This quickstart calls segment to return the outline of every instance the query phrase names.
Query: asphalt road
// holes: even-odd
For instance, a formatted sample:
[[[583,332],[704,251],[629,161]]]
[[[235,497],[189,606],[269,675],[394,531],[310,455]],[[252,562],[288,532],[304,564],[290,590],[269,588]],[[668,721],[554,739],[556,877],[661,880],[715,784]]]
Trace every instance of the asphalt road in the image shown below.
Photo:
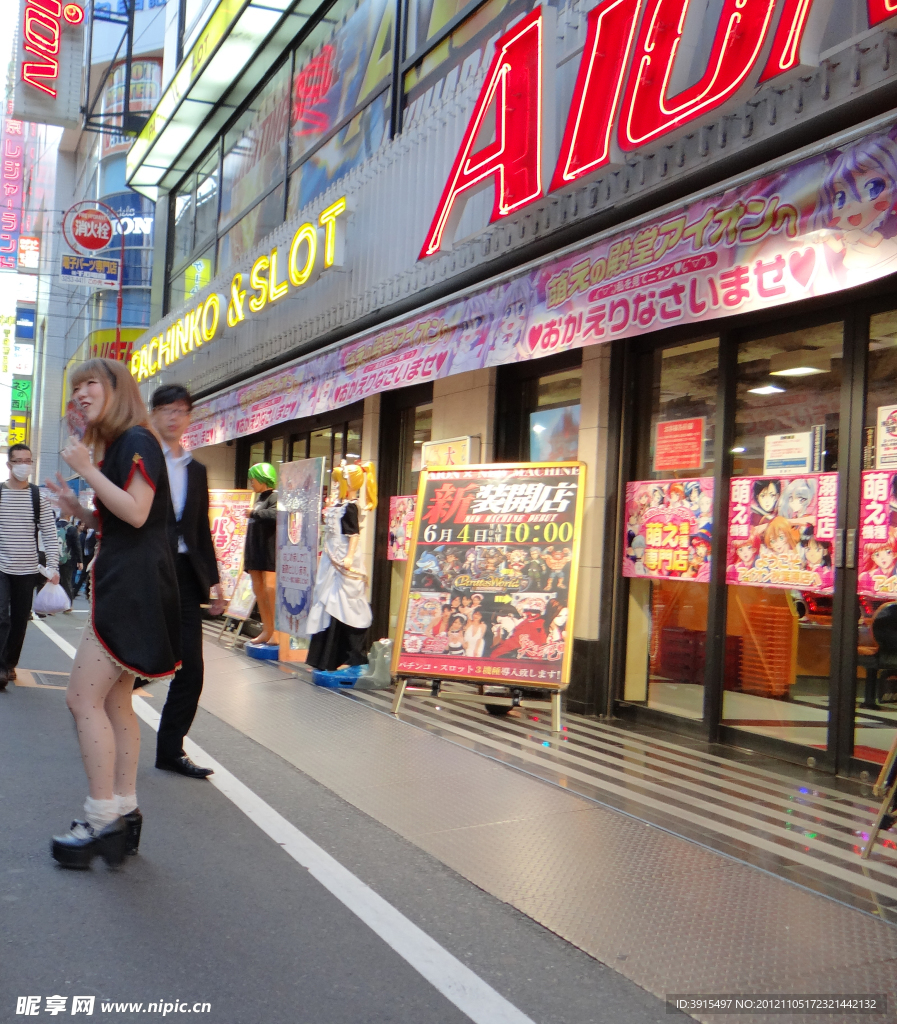
[[[144,723],[138,794],[145,821],[140,855],[111,871],[99,860],[88,873],[62,870],[49,857],[49,839],[80,812],[86,790],[73,724],[64,702],[64,676],[36,676],[52,685],[10,686],[0,702],[0,1023],[47,1018],[64,1001],[60,1018],[72,1019],[76,997],[93,997],[93,1014],[79,1000],[75,1016],[107,1022],[199,1019],[212,1024],[451,1024],[475,1020],[485,1024],[590,1024],[598,1021],[643,1024],[670,1020],[662,1002],[459,876],[228,725],[201,710],[191,736],[209,754],[248,789],[251,806],[267,807],[287,840],[272,839],[240,805],[212,785],[158,771],[153,767],[154,733]],[[31,623],[21,665],[45,673],[63,673],[70,665],[69,655]],[[318,860],[336,859],[330,890],[288,852],[296,828]],[[85,615],[47,619],[50,629],[75,646]],[[156,693],[145,705],[159,711],[162,697]]]

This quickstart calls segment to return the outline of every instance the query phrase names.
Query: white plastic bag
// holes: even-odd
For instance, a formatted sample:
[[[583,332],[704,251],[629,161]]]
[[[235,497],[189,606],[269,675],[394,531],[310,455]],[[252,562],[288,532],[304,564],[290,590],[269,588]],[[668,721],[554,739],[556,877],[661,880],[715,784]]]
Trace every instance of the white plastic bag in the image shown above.
[[[47,582],[36,595],[33,605],[33,611],[37,614],[49,615],[59,612],[64,612],[70,608],[71,603],[62,585]]]

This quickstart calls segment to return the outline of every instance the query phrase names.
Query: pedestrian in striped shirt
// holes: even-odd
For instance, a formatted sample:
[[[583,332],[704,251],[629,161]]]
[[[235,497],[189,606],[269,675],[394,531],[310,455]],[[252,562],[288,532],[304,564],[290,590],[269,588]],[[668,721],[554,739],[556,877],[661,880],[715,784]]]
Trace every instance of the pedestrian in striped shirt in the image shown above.
[[[54,512],[46,495],[28,481],[33,469],[32,454],[27,445],[19,443],[9,447],[7,464],[10,478],[0,486],[0,691],[5,689],[9,680],[17,678],[15,673],[31,613],[34,588],[39,581],[38,532],[42,535],[47,558],[47,575],[51,582],[59,584],[58,559],[58,545]]]

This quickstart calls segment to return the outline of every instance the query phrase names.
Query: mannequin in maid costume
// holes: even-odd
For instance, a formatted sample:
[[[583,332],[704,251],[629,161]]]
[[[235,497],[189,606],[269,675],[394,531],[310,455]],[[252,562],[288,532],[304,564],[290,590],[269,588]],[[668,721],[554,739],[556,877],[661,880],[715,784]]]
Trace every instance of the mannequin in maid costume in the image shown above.
[[[318,670],[333,671],[346,664],[353,668],[367,663],[364,651],[365,634],[372,622],[371,608],[365,596],[366,576],[360,551],[360,512],[376,508],[376,481],[373,464],[369,463],[347,465],[344,459],[332,475],[332,492],[337,498],[324,512],[324,544],[319,563],[314,592],[314,602],[307,621],[306,634],[311,637],[306,664]]]

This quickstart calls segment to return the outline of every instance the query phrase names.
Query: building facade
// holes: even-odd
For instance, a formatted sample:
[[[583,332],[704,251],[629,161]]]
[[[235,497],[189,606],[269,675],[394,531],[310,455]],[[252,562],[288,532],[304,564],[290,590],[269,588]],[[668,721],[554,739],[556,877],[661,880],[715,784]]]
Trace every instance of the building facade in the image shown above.
[[[483,462],[582,460],[587,486],[569,706],[586,713],[622,716],[846,773],[880,763],[894,736],[897,645],[890,618],[897,581],[897,394],[891,362],[897,341],[897,69],[893,64],[897,19],[882,0],[603,0],[595,5],[370,0],[260,7],[223,1],[203,7],[169,41],[182,58],[165,78],[161,100],[127,155],[128,186],[156,204],[150,327],[134,344],[129,366],[148,394],[162,382],[183,381],[200,397],[190,441],[217,487],[243,486],[252,462],[362,457],[376,462],[382,505],[364,526],[377,636],[394,631],[405,564],[387,560],[390,497],[415,493],[424,442],[474,436]],[[571,554],[558,543],[538,555],[562,567]]]

